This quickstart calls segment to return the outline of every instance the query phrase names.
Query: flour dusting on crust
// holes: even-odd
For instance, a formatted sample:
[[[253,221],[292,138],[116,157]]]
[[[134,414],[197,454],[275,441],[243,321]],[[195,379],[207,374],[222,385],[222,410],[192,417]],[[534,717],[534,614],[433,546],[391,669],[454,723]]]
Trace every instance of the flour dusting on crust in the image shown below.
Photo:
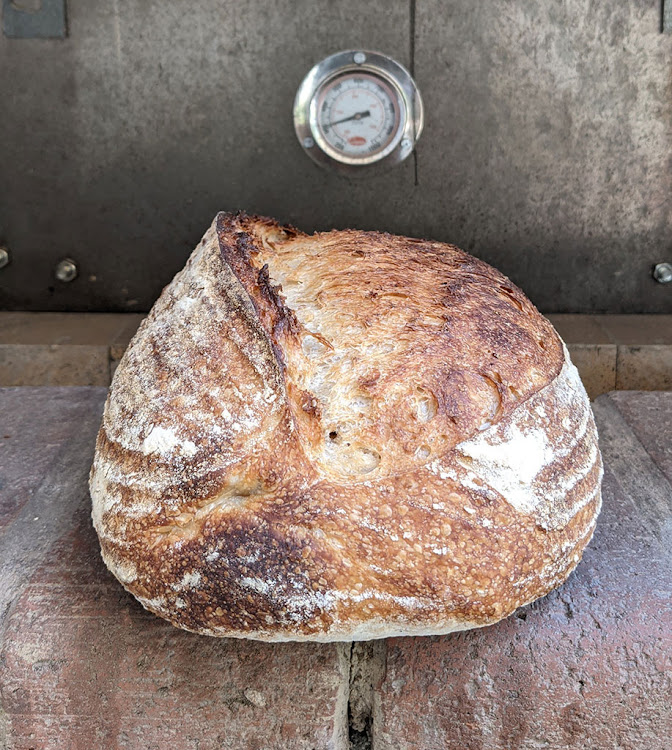
[[[589,475],[599,461],[599,450],[595,440],[585,444],[584,437],[589,426],[594,434],[595,428],[592,413],[583,385],[564,345],[565,360],[560,374],[545,388],[534,396],[508,419],[456,446],[457,453],[467,457],[473,474],[499,493],[520,512],[535,514],[543,528],[560,528],[587,503],[594,499],[595,493],[582,493],[575,497],[571,493],[572,489]],[[565,471],[558,467],[562,459],[576,453],[575,459]]]
[[[93,519],[106,565],[143,606],[180,627],[203,634],[274,641],[297,640],[331,641],[443,633],[491,624],[561,584],[577,564],[593,532],[600,505],[601,462],[590,404],[567,352],[553,328],[505,276],[452,246],[373,232],[341,231],[309,236],[266,219],[221,213],[185,266],[165,290],[138,331],[116,371],[106,405],[90,478]]]

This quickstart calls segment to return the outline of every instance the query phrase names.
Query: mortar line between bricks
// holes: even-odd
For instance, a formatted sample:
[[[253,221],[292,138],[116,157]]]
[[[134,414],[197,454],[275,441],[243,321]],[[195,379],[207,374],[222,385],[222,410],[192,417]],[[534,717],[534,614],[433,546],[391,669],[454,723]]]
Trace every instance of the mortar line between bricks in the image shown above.
[[[381,639],[367,641],[355,641],[350,644],[349,655],[349,685],[347,721],[348,725],[348,738],[350,750],[373,750],[378,721],[377,689],[384,675],[386,658],[386,641]]]
[[[10,610],[20,591],[43,560],[53,543],[71,528],[73,515],[81,505],[84,495],[88,500],[88,474],[93,456],[95,439],[100,423],[106,390],[101,388],[86,388],[92,401],[91,419],[79,424],[49,468],[36,491],[14,519],[0,534],[0,542],[3,552],[0,562],[0,579],[2,586],[0,593],[0,632],[4,631]],[[81,485],[81,491],[73,492],[72,487]]]
[[[358,642],[352,641],[348,654],[348,691],[347,724],[348,733],[347,740],[349,750],[372,750],[372,745],[370,721],[370,715],[359,715],[357,703],[361,696],[355,695],[363,688],[357,681],[356,677],[355,652]],[[361,721],[365,727],[359,726]]]
[[[617,343],[616,347],[615,358],[615,390],[618,390],[620,381],[619,372],[621,360],[621,345]]]

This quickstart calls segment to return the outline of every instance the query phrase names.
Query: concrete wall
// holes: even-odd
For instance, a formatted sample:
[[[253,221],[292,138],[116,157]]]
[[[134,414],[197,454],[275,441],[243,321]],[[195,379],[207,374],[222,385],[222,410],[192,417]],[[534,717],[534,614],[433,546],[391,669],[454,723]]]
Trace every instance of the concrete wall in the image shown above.
[[[145,311],[185,260],[218,209],[269,214],[307,230],[350,226],[385,230],[453,242],[496,265],[518,283],[544,312],[671,312],[672,289],[651,280],[651,265],[672,258],[672,35],[660,33],[661,0],[566,0],[542,3],[531,0],[412,0],[363,3],[358,0],[175,1],[155,0],[68,0],[69,36],[64,41],[0,39],[0,238],[10,247],[13,262],[0,272],[0,308]],[[352,46],[381,50],[413,69],[426,103],[426,128],[414,159],[381,176],[353,181],[319,169],[303,153],[294,136],[291,109],[295,90],[308,68],[327,54]],[[78,260],[80,277],[69,285],[53,280],[53,265],[65,255]]]

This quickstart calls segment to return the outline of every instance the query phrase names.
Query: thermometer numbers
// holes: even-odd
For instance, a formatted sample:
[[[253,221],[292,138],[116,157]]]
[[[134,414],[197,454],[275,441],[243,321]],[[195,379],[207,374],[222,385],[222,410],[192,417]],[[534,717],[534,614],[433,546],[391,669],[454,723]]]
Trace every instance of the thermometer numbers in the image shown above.
[[[352,158],[366,158],[376,155],[392,146],[401,130],[401,115],[398,96],[390,84],[377,76],[360,72],[345,74],[325,84],[318,96],[317,107],[317,124],[321,138],[333,149],[344,156]]]
[[[303,150],[317,164],[350,175],[378,172],[401,162],[411,154],[423,127],[423,107],[419,91],[409,72],[395,60],[375,51],[359,50],[343,50],[321,60],[306,75],[296,93],[293,112],[295,132]]]

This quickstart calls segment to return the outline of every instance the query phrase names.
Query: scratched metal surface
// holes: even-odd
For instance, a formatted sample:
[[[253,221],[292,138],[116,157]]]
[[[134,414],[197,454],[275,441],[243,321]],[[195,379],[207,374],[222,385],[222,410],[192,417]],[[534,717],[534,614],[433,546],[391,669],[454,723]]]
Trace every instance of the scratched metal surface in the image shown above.
[[[561,4],[395,0],[364,5],[354,0],[285,0],[238,3],[204,0],[196,6],[148,0],[117,2],[69,0],[66,40],[0,39],[0,100],[4,117],[0,142],[0,241],[8,243],[13,261],[0,272],[0,309],[143,311],[182,265],[217,211],[241,209],[271,215],[307,230],[349,226],[378,229],[453,242],[501,268],[546,312],[672,312],[672,290],[651,280],[652,264],[672,257],[672,35],[662,33],[660,0],[613,4],[607,0],[570,0]],[[305,72],[321,57],[347,47],[368,47],[387,53],[413,69],[425,99],[427,116],[416,159],[382,176],[351,181],[319,169],[303,154],[294,136],[290,112],[294,93]],[[68,285],[53,279],[54,264],[66,255],[79,262],[79,277]]]

